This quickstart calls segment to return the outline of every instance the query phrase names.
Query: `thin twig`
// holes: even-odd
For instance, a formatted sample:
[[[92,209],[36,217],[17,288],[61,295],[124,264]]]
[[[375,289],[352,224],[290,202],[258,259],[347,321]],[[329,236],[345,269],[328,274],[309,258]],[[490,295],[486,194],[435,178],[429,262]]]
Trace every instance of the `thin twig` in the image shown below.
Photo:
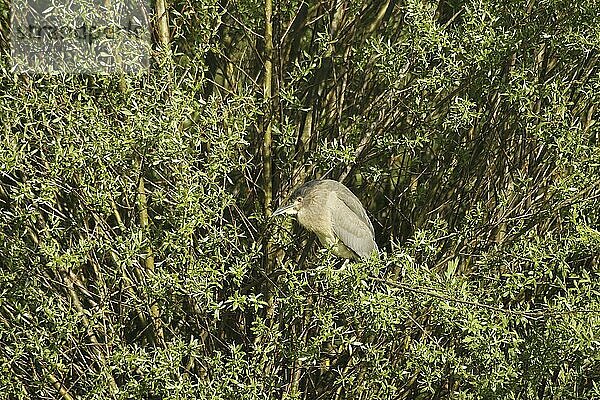
[[[583,309],[579,309],[564,311],[552,311],[550,312],[539,309],[535,309],[530,311],[510,310],[477,302],[453,298],[437,292],[432,288],[422,288],[412,287],[402,283],[375,277],[368,277],[371,281],[383,283],[390,286],[436,298],[450,302],[474,306],[505,314],[522,316],[526,318],[535,320],[541,318],[568,314],[585,313],[600,313],[600,310]]]

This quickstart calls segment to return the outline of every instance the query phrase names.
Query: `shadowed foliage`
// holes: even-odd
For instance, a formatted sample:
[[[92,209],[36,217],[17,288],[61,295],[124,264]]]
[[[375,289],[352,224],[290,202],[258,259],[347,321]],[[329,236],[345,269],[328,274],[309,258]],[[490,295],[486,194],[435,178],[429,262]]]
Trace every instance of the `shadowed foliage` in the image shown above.
[[[170,48],[156,46],[149,72],[139,75],[19,75],[12,72],[7,44],[8,4],[1,1],[0,152],[0,399],[78,399],[587,399],[600,397],[600,154],[597,106],[600,102],[600,19],[595,2],[533,1],[281,1],[174,0],[168,4]],[[303,182],[318,178],[337,179],[349,187],[365,206],[373,224],[382,259],[352,263],[340,270],[341,261],[316,246],[314,237],[287,220],[271,220],[266,215]]]

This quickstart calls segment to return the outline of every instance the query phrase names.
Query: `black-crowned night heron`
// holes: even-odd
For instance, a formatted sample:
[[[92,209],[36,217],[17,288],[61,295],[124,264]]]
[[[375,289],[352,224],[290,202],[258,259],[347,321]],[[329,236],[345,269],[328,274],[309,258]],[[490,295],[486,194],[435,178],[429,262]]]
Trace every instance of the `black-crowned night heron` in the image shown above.
[[[303,227],[315,233],[323,245],[331,249],[332,253],[340,257],[351,259],[367,258],[372,254],[378,252],[374,237],[374,230],[365,210],[358,198],[342,183],[332,180],[314,180],[306,183],[294,192],[287,203],[276,210],[272,216],[284,214],[296,215],[299,222]]]

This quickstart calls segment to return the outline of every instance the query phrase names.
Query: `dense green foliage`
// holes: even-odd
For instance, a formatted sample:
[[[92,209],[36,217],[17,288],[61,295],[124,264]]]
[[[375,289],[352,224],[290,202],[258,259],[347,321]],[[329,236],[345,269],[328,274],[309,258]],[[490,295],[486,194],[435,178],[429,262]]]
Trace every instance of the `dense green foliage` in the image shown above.
[[[595,1],[385,1],[275,2],[273,10],[273,97],[264,99],[264,3],[253,1],[175,0],[169,7],[172,48],[157,55],[150,72],[141,76],[30,76],[11,74],[8,53],[2,53],[0,94],[0,398],[13,399],[393,399],[600,399],[600,129],[597,122],[600,99],[600,17]],[[303,181],[319,177],[343,180],[366,205],[375,227],[382,258],[345,266],[289,220],[266,218],[264,130],[271,122],[274,203]]]

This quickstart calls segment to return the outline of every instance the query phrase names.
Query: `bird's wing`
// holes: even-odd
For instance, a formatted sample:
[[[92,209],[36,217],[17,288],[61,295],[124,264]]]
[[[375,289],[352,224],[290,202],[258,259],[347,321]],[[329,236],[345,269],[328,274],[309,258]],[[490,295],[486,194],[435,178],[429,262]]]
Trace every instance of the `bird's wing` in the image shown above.
[[[339,182],[332,180],[324,180],[324,184],[328,186],[332,191],[339,192],[343,196],[338,198],[345,203],[347,207],[351,210],[361,219],[363,223],[367,225],[373,236],[374,234],[374,229],[365,209],[359,199],[344,185]]]
[[[371,227],[366,224],[362,218],[358,218],[354,211],[343,201],[338,198],[335,194],[332,194],[329,200],[331,208],[337,212],[332,212],[332,228],[335,235],[349,248],[356,253],[359,257],[363,258],[367,257],[377,248],[374,239]]]

